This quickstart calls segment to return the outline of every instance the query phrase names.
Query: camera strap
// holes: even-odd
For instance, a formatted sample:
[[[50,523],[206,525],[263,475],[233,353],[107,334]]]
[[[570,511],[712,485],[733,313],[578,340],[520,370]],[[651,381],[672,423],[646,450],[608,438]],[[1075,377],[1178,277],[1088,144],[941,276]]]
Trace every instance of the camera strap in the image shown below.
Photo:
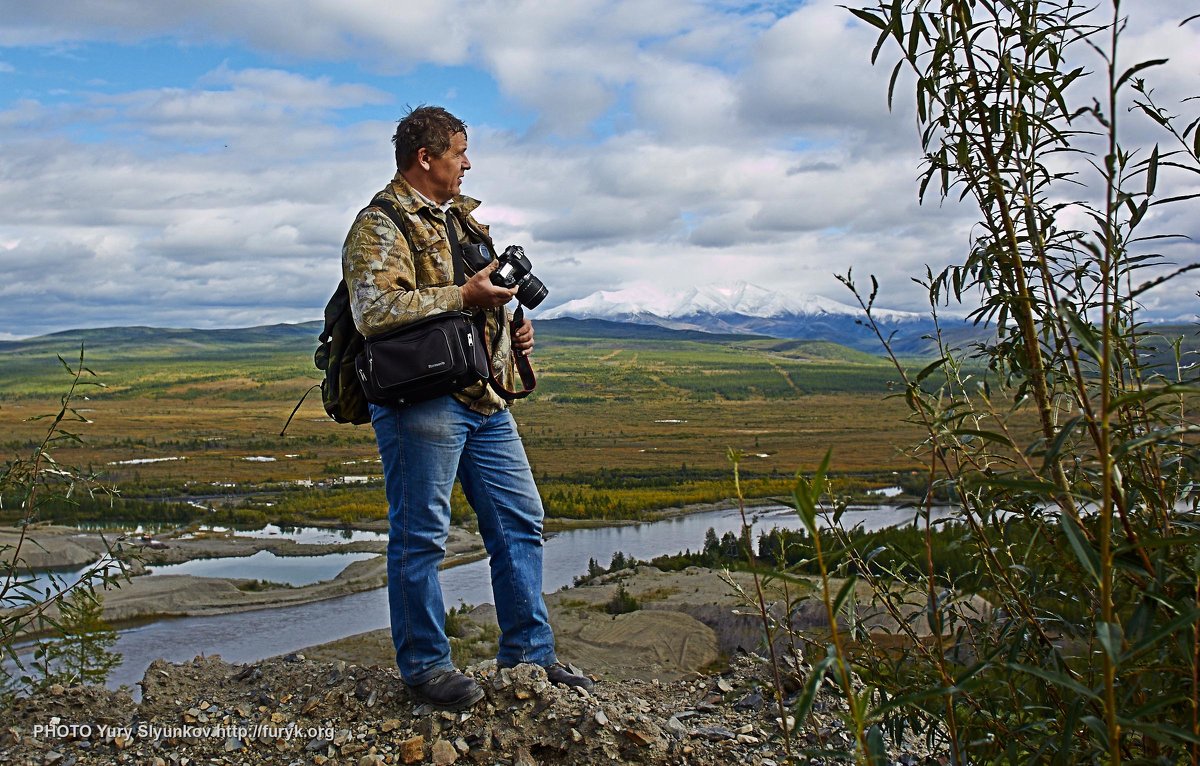
[[[509,402],[527,397],[536,388],[536,377],[528,357],[512,351],[515,367],[523,387],[521,391],[511,391],[500,384],[493,371],[489,381],[493,388],[504,399]],[[524,323],[523,307],[518,307],[509,326],[510,336],[515,335],[515,330]],[[492,354],[488,353],[489,366],[490,368]]]
[[[461,244],[459,240],[456,225],[456,215],[452,209],[447,209],[444,214],[452,258],[453,278],[455,285],[462,286],[466,281],[464,261]]]
[[[489,374],[488,382],[496,393],[507,402],[527,397],[536,387],[536,376],[527,356],[519,355],[513,352],[514,364],[523,388],[519,391],[511,391],[502,384],[493,369],[492,354],[493,343],[489,340],[486,330],[486,312],[481,310],[474,312],[474,322],[479,335],[483,339],[485,355],[487,359]],[[462,286],[466,281],[464,259],[456,228],[457,216],[452,209],[447,209],[445,215],[452,256],[455,284]],[[508,328],[511,337],[524,321],[523,309],[519,305]],[[498,310],[498,333],[505,332],[503,309]],[[489,246],[494,250],[494,245],[485,238]],[[464,229],[469,233],[471,229],[464,225]]]

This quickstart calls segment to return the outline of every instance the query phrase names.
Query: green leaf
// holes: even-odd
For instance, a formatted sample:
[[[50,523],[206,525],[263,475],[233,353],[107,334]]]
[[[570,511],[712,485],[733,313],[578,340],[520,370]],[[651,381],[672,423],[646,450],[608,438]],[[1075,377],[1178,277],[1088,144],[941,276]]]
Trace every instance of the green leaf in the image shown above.
[[[835,615],[841,612],[842,608],[847,600],[853,595],[857,581],[857,575],[850,575],[843,584],[838,593],[833,603],[833,611]]]
[[[1154,192],[1156,185],[1159,160],[1159,149],[1157,143],[1153,149],[1147,164],[1147,169],[1146,192],[1147,197],[1151,196]]]
[[[1147,734],[1156,735],[1156,739],[1167,741],[1174,739],[1195,744],[1200,744],[1200,736],[1194,733],[1168,724],[1130,721],[1122,723],[1122,727],[1128,729],[1135,729]]]
[[[1200,393],[1200,387],[1192,385],[1175,383],[1160,387],[1142,389],[1114,398],[1110,403],[1110,413],[1115,412],[1126,405],[1159,397],[1180,394],[1193,394]]]
[[[971,436],[982,439],[986,441],[997,443],[1007,447],[1013,447],[1015,446],[1010,438],[1003,434],[997,432],[974,429],[955,429],[952,433],[957,436]]]
[[[1053,494],[1058,492],[1057,486],[1050,482],[1032,479],[1020,479],[1001,477],[989,477],[979,480],[980,484],[994,488],[1005,488],[1025,492],[1046,494],[1047,493]]]
[[[1123,632],[1120,624],[1098,621],[1096,625],[1098,640],[1114,665],[1119,665],[1122,656]]]
[[[881,30],[886,29],[887,25],[884,19],[864,9],[852,8],[847,8],[850,12],[861,20]]]
[[[1200,433],[1200,426],[1190,425],[1180,425],[1172,427],[1154,430],[1137,438],[1121,442],[1113,448],[1113,455],[1119,458],[1148,444],[1172,441],[1172,437],[1188,434]]]
[[[1148,650],[1152,649],[1165,639],[1169,638],[1177,632],[1195,623],[1200,617],[1200,608],[1195,608],[1183,613],[1153,633],[1143,638],[1131,647],[1128,653],[1128,657],[1133,658]]]
[[[1048,467],[1053,461],[1057,459],[1063,448],[1066,441],[1078,426],[1085,421],[1085,416],[1079,415],[1068,420],[1059,431],[1054,440],[1050,445],[1045,454],[1044,459],[1044,466]]]
[[[810,714],[818,689],[828,670],[836,662],[836,658],[833,647],[829,647],[827,656],[813,666],[807,678],[801,695],[793,707],[796,722],[799,726]]]
[[[866,754],[868,761],[873,766],[883,766],[889,762],[886,749],[883,732],[879,725],[877,724],[871,726],[867,733],[866,740],[867,753]]]
[[[1092,690],[1064,674],[1036,666],[1026,665],[1018,663],[1005,663],[1005,667],[1012,671],[1023,673],[1037,677],[1054,685],[1071,691],[1078,696],[1098,701],[1100,700],[1100,696],[1096,691]]]
[[[1065,301],[1059,304],[1062,313],[1068,321],[1073,335],[1076,340],[1094,359],[1099,360],[1101,356],[1101,342],[1097,328],[1083,320]]]
[[[1082,530],[1073,517],[1064,511],[1060,513],[1060,524],[1077,559],[1094,582],[1098,584],[1100,580],[1099,571],[1099,559],[1097,554],[1085,537]]]
[[[1117,81],[1116,86],[1118,88],[1137,73],[1148,68],[1160,65],[1167,63],[1168,59],[1154,59],[1141,62],[1127,69]]]
[[[929,375],[947,363],[949,361],[945,356],[936,360],[925,367],[916,375],[915,382],[918,384],[925,380]]]

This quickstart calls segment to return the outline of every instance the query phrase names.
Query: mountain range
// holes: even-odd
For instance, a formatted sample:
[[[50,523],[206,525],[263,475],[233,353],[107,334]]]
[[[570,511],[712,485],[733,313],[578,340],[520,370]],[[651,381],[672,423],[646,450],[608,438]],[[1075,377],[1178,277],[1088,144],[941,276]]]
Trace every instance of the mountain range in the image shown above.
[[[877,354],[883,350],[876,335],[863,324],[864,314],[861,308],[814,295],[781,293],[744,282],[736,282],[729,285],[708,286],[672,291],[648,285],[639,285],[616,291],[599,291],[540,313],[538,320],[577,319],[660,326],[664,328],[726,334],[745,334],[829,341]],[[873,313],[885,334],[891,334],[906,348],[924,345],[920,339],[933,328],[927,316],[911,312],[874,308]]]

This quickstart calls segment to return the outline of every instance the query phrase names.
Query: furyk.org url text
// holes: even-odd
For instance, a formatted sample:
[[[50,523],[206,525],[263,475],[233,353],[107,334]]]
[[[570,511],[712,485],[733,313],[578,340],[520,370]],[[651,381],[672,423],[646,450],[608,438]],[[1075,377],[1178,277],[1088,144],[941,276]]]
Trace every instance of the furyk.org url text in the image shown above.
[[[82,739],[120,737],[128,739],[156,740],[161,739],[238,738],[243,740],[264,738],[289,740],[296,739],[332,739],[334,735],[333,727],[303,727],[295,725],[252,724],[248,725],[160,725],[145,723],[126,727],[84,723],[68,723],[53,719],[48,724],[35,724],[32,728],[32,736],[43,739]]]

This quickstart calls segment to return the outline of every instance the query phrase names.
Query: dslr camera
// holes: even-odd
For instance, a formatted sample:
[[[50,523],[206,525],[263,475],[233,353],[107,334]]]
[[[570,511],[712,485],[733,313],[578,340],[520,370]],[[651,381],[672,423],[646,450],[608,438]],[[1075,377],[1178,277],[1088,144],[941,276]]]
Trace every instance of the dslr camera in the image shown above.
[[[462,246],[464,264],[470,272],[475,273],[488,266],[494,258],[499,264],[490,277],[493,284],[509,289],[516,287],[516,298],[523,307],[534,309],[547,297],[548,291],[542,281],[532,274],[532,266],[522,247],[514,245],[509,246],[498,256],[494,256],[486,244],[472,244]]]

